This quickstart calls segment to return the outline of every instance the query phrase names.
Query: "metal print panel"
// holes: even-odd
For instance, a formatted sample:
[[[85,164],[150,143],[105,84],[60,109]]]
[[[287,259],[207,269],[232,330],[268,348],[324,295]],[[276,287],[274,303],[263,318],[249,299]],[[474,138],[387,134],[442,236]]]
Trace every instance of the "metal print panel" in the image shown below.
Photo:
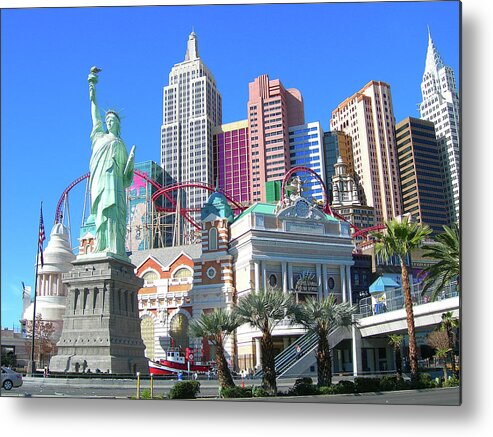
[[[1,237],[9,256],[2,257],[2,397],[118,398],[133,402],[149,399],[166,404],[180,398],[194,402],[337,403],[442,405],[461,405],[460,230],[461,108],[459,66],[460,2],[326,3],[2,9],[2,86],[3,198],[10,207],[1,214],[6,230]]]

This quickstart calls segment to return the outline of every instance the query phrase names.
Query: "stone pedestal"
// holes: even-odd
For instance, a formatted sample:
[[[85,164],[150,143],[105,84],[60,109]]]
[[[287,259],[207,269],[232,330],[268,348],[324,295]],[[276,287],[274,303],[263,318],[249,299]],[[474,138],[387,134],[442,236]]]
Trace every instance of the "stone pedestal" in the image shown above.
[[[145,347],[141,337],[137,292],[144,282],[134,274],[134,267],[128,259],[110,254],[92,254],[79,256],[73,263],[73,269],[63,275],[62,279],[68,290],[66,310],[64,318],[62,334],[58,343],[58,353],[50,361],[50,372],[93,372],[97,370],[114,374],[148,374],[148,363],[144,353]]]

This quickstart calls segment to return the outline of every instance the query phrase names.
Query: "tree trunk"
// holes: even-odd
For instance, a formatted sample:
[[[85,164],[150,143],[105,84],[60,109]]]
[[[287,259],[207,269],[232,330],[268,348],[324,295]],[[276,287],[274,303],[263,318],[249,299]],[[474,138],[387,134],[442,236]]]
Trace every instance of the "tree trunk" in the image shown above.
[[[446,357],[444,357],[443,364],[443,369],[444,381],[445,383],[448,379],[447,365],[447,361]]]
[[[261,360],[263,375],[262,385],[265,390],[271,395],[277,395],[277,388],[275,366],[275,358],[272,337],[269,331],[267,330],[263,332],[261,340],[261,354],[262,352]]]
[[[411,381],[416,381],[418,373],[417,354],[417,350],[415,334],[415,328],[413,308],[408,271],[404,259],[400,256],[400,260],[402,275],[402,283],[407,321],[409,342],[409,356],[411,376]]]
[[[318,387],[326,386],[330,386],[332,384],[331,353],[328,341],[328,334],[326,330],[322,329],[318,333],[317,365],[318,381],[317,383]]]
[[[233,379],[229,370],[226,358],[225,359],[224,347],[222,343],[216,343],[216,351],[218,378],[219,384],[221,388],[228,387],[234,387],[235,385]]]
[[[448,344],[450,349],[451,365],[451,370],[453,375],[457,377],[457,373],[455,364],[454,345],[454,341],[452,329],[451,327],[447,327],[446,329],[448,340]],[[448,357],[448,352],[447,355]]]

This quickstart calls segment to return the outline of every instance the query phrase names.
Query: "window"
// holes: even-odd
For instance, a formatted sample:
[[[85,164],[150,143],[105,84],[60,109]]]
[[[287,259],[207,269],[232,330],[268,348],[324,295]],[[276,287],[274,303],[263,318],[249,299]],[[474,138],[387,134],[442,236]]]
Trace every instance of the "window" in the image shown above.
[[[159,279],[157,272],[153,271],[148,271],[142,276],[142,280],[143,278],[145,282],[145,285],[152,285],[155,280]]]
[[[179,268],[175,273],[173,277],[177,279],[188,278],[192,276],[192,272],[189,269],[185,268]]]
[[[217,250],[217,229],[214,227],[212,227],[209,232],[209,250]]]

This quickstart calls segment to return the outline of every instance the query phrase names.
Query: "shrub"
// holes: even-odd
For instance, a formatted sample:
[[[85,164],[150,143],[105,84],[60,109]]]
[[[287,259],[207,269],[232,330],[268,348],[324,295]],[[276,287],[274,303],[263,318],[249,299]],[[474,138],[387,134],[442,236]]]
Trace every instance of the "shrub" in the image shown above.
[[[399,378],[396,376],[385,376],[380,379],[380,390],[383,391],[404,390],[409,388],[409,384],[401,378]]]
[[[172,387],[168,395],[169,399],[195,399],[197,394],[200,392],[200,383],[197,381],[179,381]]]
[[[418,376],[417,381],[411,383],[410,386],[411,389],[415,389],[434,388],[438,386],[428,373],[419,373]]]
[[[346,380],[340,380],[336,386],[335,384],[335,394],[352,393],[356,392],[355,391],[355,385],[352,381]]]
[[[260,386],[256,386],[252,388],[252,396],[255,397],[269,397],[269,393],[262,387]],[[281,394],[282,396],[282,393]]]
[[[220,397],[227,398],[251,398],[252,396],[252,387],[243,387],[235,386],[233,387],[225,387],[220,390]]]
[[[375,392],[380,390],[380,378],[357,377],[354,380],[355,387],[355,391],[358,393],[371,392]]]
[[[319,387],[319,393],[322,395],[328,395],[337,394],[335,393],[337,385],[336,387],[336,385],[333,385],[329,386],[325,386]]]
[[[460,385],[460,381],[455,375],[453,376],[452,376],[445,381],[444,381],[442,386],[445,387],[453,387],[458,386]]]
[[[313,384],[313,380],[310,378],[301,378],[296,380],[294,385],[288,392],[289,395],[294,396],[313,395],[318,394],[318,388]]]

